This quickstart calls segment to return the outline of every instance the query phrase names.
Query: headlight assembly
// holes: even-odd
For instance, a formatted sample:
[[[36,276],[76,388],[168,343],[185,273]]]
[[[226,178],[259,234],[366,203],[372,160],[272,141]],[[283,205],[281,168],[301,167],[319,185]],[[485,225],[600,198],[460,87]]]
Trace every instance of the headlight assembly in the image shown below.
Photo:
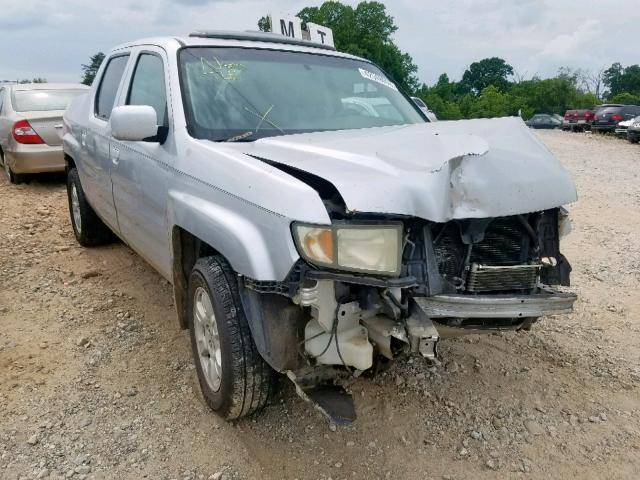
[[[296,245],[301,256],[311,264],[349,271],[365,273],[374,273],[386,275],[396,275],[400,274],[402,246],[402,223],[359,223],[345,222],[336,223],[331,226],[320,226],[300,224],[293,224],[293,233]]]

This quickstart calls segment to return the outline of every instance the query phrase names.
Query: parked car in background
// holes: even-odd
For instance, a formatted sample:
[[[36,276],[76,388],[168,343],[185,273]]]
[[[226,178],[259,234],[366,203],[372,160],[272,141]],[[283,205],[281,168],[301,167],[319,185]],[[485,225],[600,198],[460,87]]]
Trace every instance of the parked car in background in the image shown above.
[[[594,111],[586,109],[576,109],[574,110],[567,110],[563,118],[562,129],[568,131],[581,131],[590,129],[592,123],[595,115]]]
[[[634,143],[638,143],[640,140],[640,116],[637,116],[633,121],[627,130],[627,138],[629,142]]]
[[[552,114],[536,114],[524,123],[531,128],[538,129],[553,129],[561,127],[562,123],[562,117]]]
[[[640,114],[640,106],[634,105],[603,105],[595,111],[595,116],[590,129],[595,132],[614,132],[618,124],[622,121],[633,119]]]
[[[617,124],[614,131],[616,135],[623,138],[627,138],[627,134],[628,128],[634,121],[634,118],[631,119],[622,121]]]
[[[62,115],[72,100],[89,91],[89,87],[79,84],[61,84],[46,83],[42,84],[17,84],[0,86],[0,159],[10,183],[20,183],[26,174],[56,171],[63,171],[65,166],[62,149]]]
[[[431,111],[423,100],[418,97],[411,97],[411,98],[414,102],[431,122],[438,121],[437,117],[434,112]]]

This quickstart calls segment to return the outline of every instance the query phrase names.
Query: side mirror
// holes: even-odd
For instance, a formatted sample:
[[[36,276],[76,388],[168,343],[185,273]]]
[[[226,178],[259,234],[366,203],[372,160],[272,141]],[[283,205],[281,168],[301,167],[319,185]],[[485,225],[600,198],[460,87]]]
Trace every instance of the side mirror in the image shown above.
[[[157,117],[156,111],[153,107],[144,105],[127,105],[114,108],[111,114],[110,119],[111,132],[113,137],[118,140],[125,141],[142,141],[157,136],[158,132]]]

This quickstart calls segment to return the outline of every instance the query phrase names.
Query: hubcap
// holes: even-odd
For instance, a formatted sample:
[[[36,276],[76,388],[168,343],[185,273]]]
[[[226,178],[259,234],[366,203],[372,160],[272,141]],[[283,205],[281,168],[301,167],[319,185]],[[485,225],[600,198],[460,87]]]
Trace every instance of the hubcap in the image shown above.
[[[198,359],[207,382],[212,391],[218,391],[220,387],[222,370],[220,342],[217,323],[209,295],[207,291],[202,287],[198,287],[194,294],[193,323],[198,355]]]
[[[79,200],[76,186],[72,183],[71,190],[71,202],[73,218],[74,224],[79,235],[81,233],[82,223],[81,217]]]

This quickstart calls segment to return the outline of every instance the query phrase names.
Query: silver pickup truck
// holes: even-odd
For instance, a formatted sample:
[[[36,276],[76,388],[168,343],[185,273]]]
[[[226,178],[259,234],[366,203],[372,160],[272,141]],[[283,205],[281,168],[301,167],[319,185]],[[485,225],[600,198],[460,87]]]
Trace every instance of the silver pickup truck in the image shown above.
[[[480,331],[529,329],[539,316],[571,312],[576,297],[555,287],[569,284],[570,265],[560,252],[559,241],[571,225],[563,205],[576,201],[576,189],[564,168],[517,117],[432,123],[385,73],[368,61],[318,45],[273,34],[208,31],[181,38],[151,38],[119,46],[108,54],[89,93],[75,101],[65,114],[63,139],[72,225],[79,244],[92,247],[119,237],[173,285],[179,325],[189,330],[196,369],[203,394],[211,408],[229,420],[260,410],[270,398],[279,371],[294,382],[298,393],[338,423],[355,419],[354,407],[342,386],[348,379],[411,353],[434,359],[440,337]]]

